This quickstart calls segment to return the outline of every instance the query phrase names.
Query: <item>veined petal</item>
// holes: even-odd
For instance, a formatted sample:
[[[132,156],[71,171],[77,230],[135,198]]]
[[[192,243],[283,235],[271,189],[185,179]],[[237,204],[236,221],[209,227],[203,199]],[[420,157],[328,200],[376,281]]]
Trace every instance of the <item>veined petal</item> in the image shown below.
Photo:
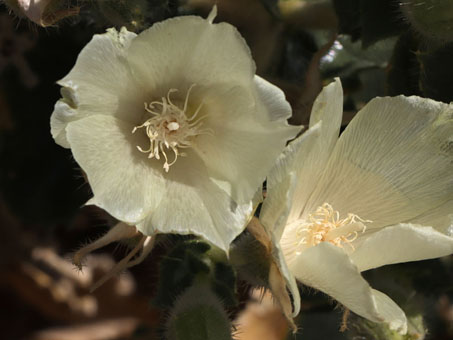
[[[293,200],[294,192],[298,180],[296,172],[296,168],[297,164],[302,162],[314,147],[320,138],[322,121],[311,128],[302,135],[288,145],[284,151],[277,159],[276,163],[267,178],[267,194],[262,206],[260,214],[260,220],[263,225],[273,236],[278,243],[287,223],[289,214],[295,203]]]
[[[355,250],[350,255],[351,261],[362,271],[378,267],[389,264],[435,258],[445,256],[453,253],[453,238],[445,235],[437,231],[431,227],[409,224],[401,224],[387,227],[370,234],[360,237],[358,244],[354,244]]]
[[[343,105],[343,92],[340,80],[337,77],[334,82],[325,87],[318,96],[313,106],[309,124],[310,128],[314,127],[318,122],[322,122],[320,136],[310,150],[307,151],[304,158],[298,157],[298,161],[295,166],[298,181],[294,190],[293,205],[289,217],[289,221],[300,217],[304,207],[317,184],[322,172],[325,167],[335,145],[338,139],[342,119]]]
[[[187,82],[189,86],[194,83],[198,85],[209,86],[216,83],[244,84],[251,84],[255,70],[255,65],[251,57],[250,51],[245,41],[234,27],[226,23],[214,24],[210,21],[194,16],[186,16],[169,19],[155,24],[150,28],[141,33],[132,43],[128,52],[128,60],[135,78],[140,82],[142,87],[147,88],[150,95],[159,97],[166,94],[158,92],[163,88],[181,88],[182,83]]]
[[[266,175],[279,153],[283,150],[286,141],[296,134],[276,127],[272,130],[255,125],[247,129],[246,127],[242,128],[230,129],[226,128],[218,129],[215,137],[209,142],[207,136],[197,149],[208,169],[210,177],[220,182],[224,182],[226,189],[228,182],[233,187],[227,191],[236,201],[242,202],[250,199],[265,180]]]
[[[204,238],[227,252],[232,240],[243,231],[253,214],[254,208],[252,201],[243,204],[239,204],[232,200],[230,196],[209,179],[207,171],[202,162],[195,153],[188,151],[188,155],[177,162],[170,172],[166,174],[166,193],[158,205],[154,208],[143,222],[137,225],[138,229],[145,234],[150,235],[156,231],[164,233],[195,234]]]
[[[351,122],[337,143],[324,173],[306,206],[305,213],[311,212],[326,201],[343,214],[353,213],[374,223],[366,225],[373,228],[407,221],[450,200],[453,194],[453,154],[451,146],[453,142],[453,106],[418,97],[406,97],[401,96],[392,98],[376,98],[364,107]]]
[[[51,134],[61,146],[67,147],[67,143],[64,129],[67,123],[93,114],[113,115],[132,122],[143,113],[143,103],[138,90],[135,86],[129,72],[127,63],[124,58],[125,51],[137,34],[128,31],[124,28],[119,32],[112,28],[103,34],[95,35],[80,53],[76,63],[71,72],[57,83],[63,87],[61,91],[63,98],[56,105],[51,118]]]
[[[453,237],[453,199],[431,210],[427,211],[416,217],[411,219],[406,222],[413,224],[427,225],[432,227],[438,231],[449,236]]]
[[[404,312],[386,295],[376,290],[372,289],[349,258],[347,254],[340,248],[326,242],[323,242],[318,245],[307,249],[293,258],[295,259],[288,264],[291,271],[298,280],[307,285],[317,289],[329,295],[355,313],[374,322],[384,322],[388,324],[391,329],[396,330],[402,333],[407,333],[407,321]]]
[[[316,100],[313,107],[309,130],[287,146],[268,176],[267,183],[267,197],[263,204],[260,216],[263,225],[274,233],[277,241],[281,238],[285,225],[298,218],[302,212],[308,198],[315,187],[325,165],[338,137],[341,121],[343,105],[343,96],[340,82],[337,78],[335,82],[325,87]]]
[[[335,78],[333,82],[324,87],[314,102],[310,118],[309,127],[312,127],[320,121],[325,121],[323,130],[325,142],[324,142],[327,152],[332,150],[338,138],[341,124],[343,109],[343,91],[341,82],[339,78]]]
[[[213,133],[199,136],[197,140],[197,144],[194,148],[207,167],[209,175],[212,178],[238,202],[243,202],[249,200],[263,183],[268,172],[275,160],[285,147],[287,141],[295,137],[302,127],[289,126],[284,118],[279,117],[275,120],[271,120],[270,113],[263,109],[258,113],[262,104],[258,104],[259,100],[240,86],[235,87],[213,86],[206,93],[206,102],[203,113],[206,112],[205,126],[213,131]],[[279,96],[273,99],[285,101],[284,96]],[[279,104],[274,103],[274,107]]]
[[[149,211],[158,205],[165,193],[165,180],[162,173],[162,166],[159,162],[151,161],[142,153],[137,150],[136,145],[146,145],[147,141],[143,134],[132,134],[133,126],[112,116],[102,115],[94,115],[69,123],[67,127],[67,137],[75,159],[87,175],[94,197],[90,202],[104,209],[114,217],[129,224],[134,224],[145,218]]]

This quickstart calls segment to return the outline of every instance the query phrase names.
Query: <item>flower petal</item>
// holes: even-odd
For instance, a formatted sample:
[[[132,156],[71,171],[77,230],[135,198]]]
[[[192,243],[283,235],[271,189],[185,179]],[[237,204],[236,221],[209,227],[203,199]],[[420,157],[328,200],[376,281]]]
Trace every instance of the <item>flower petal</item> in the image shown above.
[[[304,158],[299,158],[295,168],[298,180],[294,192],[293,204],[289,218],[290,221],[299,217],[309,197],[316,186],[321,173],[320,169],[324,168],[338,139],[342,119],[343,105],[343,92],[340,80],[336,77],[335,81],[324,88],[315,101],[310,118],[310,128],[315,126],[318,122],[322,122],[320,136],[317,140],[316,144],[308,151]]]
[[[213,134],[198,136],[195,149],[205,164],[211,177],[238,202],[245,202],[251,198],[264,181],[267,174],[289,139],[293,138],[300,131],[301,127],[289,126],[283,116],[273,117],[264,109],[258,109],[263,106],[260,100],[240,86],[232,87],[213,86],[206,90],[208,100],[204,106],[207,112],[205,121],[206,127],[212,130]],[[279,100],[285,101],[283,94],[277,92],[273,86],[269,85],[275,102]],[[282,102],[280,106],[287,107]],[[274,103],[274,108],[279,104]]]
[[[453,236],[453,200],[449,200],[443,204],[416,217],[411,219],[406,222],[413,224],[417,224],[430,226],[440,232],[449,236]]]
[[[132,134],[133,126],[114,117],[105,115],[94,115],[69,123],[67,127],[67,137],[75,159],[87,175],[94,197],[90,202],[104,209],[117,219],[130,224],[134,224],[144,219],[151,209],[158,205],[165,193],[165,180],[162,173],[162,165],[158,162],[150,160],[142,153],[136,149],[136,145],[146,145],[146,140],[142,134]]]
[[[354,245],[356,249],[350,255],[352,262],[362,271],[378,267],[389,264],[435,258],[445,256],[453,253],[453,238],[445,235],[433,229],[434,228],[410,224],[400,224],[398,225],[386,227],[373,233],[368,236],[364,235],[358,244]]]
[[[282,251],[272,234],[272,238],[274,246],[272,252],[272,254],[283,277],[290,292],[292,297],[293,309],[292,316],[295,317],[299,314],[301,306],[301,300],[298,286],[296,280],[294,276],[289,269],[286,262]]]
[[[319,206],[326,202],[330,204],[342,214],[353,213],[365,219],[373,221],[371,228],[404,222],[441,205],[453,196],[453,106],[418,97],[408,97],[400,96],[392,98],[378,98],[373,100],[358,113],[341,136],[334,150],[322,177],[306,206],[305,213],[313,212]]]
[[[76,109],[72,107],[67,101],[61,99],[56,102],[53,113],[51,117],[51,133],[56,143],[63,147],[68,148],[70,147],[69,143],[66,136],[66,127],[69,122],[82,118]]]
[[[137,34],[128,31],[124,28],[119,32],[112,28],[104,34],[96,35],[92,39],[81,52],[74,67],[68,75],[57,83],[63,87],[62,92],[63,99],[56,103],[54,112],[51,118],[51,133],[60,145],[67,147],[67,143],[64,128],[68,122],[85,117],[92,114],[99,114],[116,115],[127,121],[133,121],[136,117],[133,113],[142,114],[144,100],[141,100],[137,94],[137,89],[132,83],[127,64],[124,59],[125,51]]]
[[[137,225],[138,229],[145,234],[150,235],[156,231],[164,233],[193,234],[200,236],[227,252],[233,239],[243,231],[253,214],[255,204],[250,200],[243,204],[237,204],[229,195],[210,180],[203,163],[194,152],[189,151],[186,157],[180,158],[166,175],[166,194],[154,208],[143,222]]]
[[[360,274],[357,268],[351,261],[346,253],[340,248],[326,242],[323,242],[318,245],[307,249],[294,257],[294,260],[289,263],[289,268],[298,280],[307,285],[317,289],[331,296],[353,312],[374,322],[384,322],[388,324],[391,329],[399,331],[402,333],[407,333],[407,321],[404,312],[386,295],[376,290],[372,289],[366,281]]]
[[[159,97],[167,93],[155,93],[162,88],[179,88],[184,81],[190,81],[189,86],[194,83],[198,85],[209,86],[215,83],[248,84],[252,82],[255,71],[255,65],[251,57],[250,51],[245,41],[234,27],[227,23],[213,24],[209,21],[196,16],[186,16],[169,19],[155,24],[150,28],[141,33],[132,43],[128,52],[128,60],[131,66],[131,70],[143,88],[147,88],[150,94]]]
[[[293,198],[298,178],[296,174],[296,165],[309,155],[314,148],[320,138],[322,121],[320,122],[288,145],[282,154],[277,159],[276,163],[267,178],[267,187],[266,192],[267,194],[260,211],[260,220],[263,225],[275,238],[278,243],[287,223],[289,214],[293,206]]]
[[[292,110],[290,105],[287,101],[284,93],[281,89],[262,78],[255,75],[254,82],[256,87],[257,97],[257,103],[259,103],[261,107],[257,111],[258,114],[267,113],[266,117],[260,118],[262,119],[267,118],[267,120],[274,121],[280,120],[281,121],[285,121],[291,117]]]
[[[325,165],[338,137],[341,121],[343,107],[342,102],[343,98],[341,84],[338,79],[333,83],[326,86],[318,97],[313,107],[309,130],[297,139],[289,144],[277,161],[273,169],[268,176],[267,185],[267,197],[263,204],[260,216],[261,221],[268,229],[272,230],[277,240],[281,238],[286,223],[298,218],[320,175],[320,171]]]

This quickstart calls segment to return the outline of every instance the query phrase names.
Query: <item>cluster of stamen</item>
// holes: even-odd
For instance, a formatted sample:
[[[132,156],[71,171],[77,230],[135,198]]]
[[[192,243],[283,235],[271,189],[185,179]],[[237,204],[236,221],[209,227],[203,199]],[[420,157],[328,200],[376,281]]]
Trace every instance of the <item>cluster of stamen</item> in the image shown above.
[[[176,162],[179,156],[185,156],[187,155],[179,150],[192,147],[194,142],[194,137],[203,134],[212,134],[212,130],[201,127],[203,124],[202,120],[207,116],[198,117],[203,103],[200,104],[192,115],[187,112],[190,93],[194,85],[194,83],[187,91],[183,107],[181,108],[171,100],[170,95],[179,90],[175,89],[169,89],[166,97],[162,97],[162,101],[154,101],[150,103],[145,103],[145,112],[151,116],[142,124],[133,128],[132,133],[135,133],[139,129],[143,128],[150,142],[149,148],[145,149],[139,146],[136,148],[143,153],[148,153],[148,158],[156,158],[158,161],[162,155],[165,161],[163,167],[167,173],[170,167]],[[170,163],[167,153],[169,151],[173,152],[174,156]]]
[[[354,249],[352,242],[356,240],[360,232],[365,232],[366,228],[365,224],[372,221],[365,220],[354,214],[350,213],[345,218],[341,219],[339,212],[334,210],[330,204],[326,203],[317,208],[315,212],[311,214],[303,221],[298,221],[295,230],[297,242],[296,248],[299,249],[309,246],[314,246],[322,242],[329,242],[339,247],[343,248],[345,244],[349,245],[353,251]]]

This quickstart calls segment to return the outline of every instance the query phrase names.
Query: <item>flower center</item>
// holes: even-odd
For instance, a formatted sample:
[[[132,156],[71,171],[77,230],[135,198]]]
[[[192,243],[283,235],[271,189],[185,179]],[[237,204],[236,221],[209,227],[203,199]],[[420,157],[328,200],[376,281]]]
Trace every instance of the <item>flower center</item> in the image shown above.
[[[346,243],[354,250],[353,241],[357,239],[359,232],[365,232],[367,226],[363,223],[369,223],[372,221],[365,220],[354,214],[349,213],[346,218],[340,219],[340,215],[338,211],[333,210],[332,205],[325,203],[317,208],[315,212],[311,214],[305,220],[297,220],[289,225],[282,238],[283,247],[289,252],[293,252],[297,255],[304,249],[308,247],[314,246],[322,242],[329,242],[337,246],[343,248]]]
[[[132,133],[135,133],[139,129],[143,128],[149,140],[150,144],[148,149],[144,149],[139,146],[136,148],[143,153],[148,153],[148,158],[155,158],[159,160],[162,155],[165,161],[163,167],[167,173],[170,167],[176,162],[179,156],[187,156],[179,149],[189,148],[193,146],[195,137],[201,134],[213,134],[212,130],[204,128],[202,120],[207,116],[198,117],[200,111],[203,103],[201,103],[192,115],[188,110],[188,106],[190,93],[195,84],[193,84],[187,91],[183,107],[181,108],[170,100],[171,94],[179,91],[176,89],[170,89],[166,97],[162,97],[162,101],[155,101],[145,104],[146,115],[150,117],[144,123],[133,128]],[[172,152],[174,156],[170,163],[167,152]]]

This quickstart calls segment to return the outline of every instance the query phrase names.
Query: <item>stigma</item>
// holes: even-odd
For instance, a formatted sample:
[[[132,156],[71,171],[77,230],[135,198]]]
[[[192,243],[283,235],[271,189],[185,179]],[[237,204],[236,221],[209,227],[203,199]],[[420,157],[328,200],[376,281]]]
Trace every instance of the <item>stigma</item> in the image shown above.
[[[145,103],[145,108],[146,120],[140,125],[134,127],[131,133],[135,133],[139,129],[144,129],[150,143],[147,149],[137,146],[137,148],[140,152],[148,154],[149,159],[154,158],[158,160],[163,156],[164,162],[163,168],[167,173],[171,166],[175,164],[179,156],[187,156],[181,149],[193,147],[195,137],[202,134],[212,134],[212,130],[203,127],[203,120],[206,116],[200,116],[200,111],[202,107],[203,103],[200,104],[194,112],[188,112],[190,93],[195,84],[192,84],[188,90],[185,97],[184,103],[181,107],[174,103],[171,98],[172,93],[178,92],[178,89],[170,89],[165,97],[161,97],[161,101],[153,101],[149,103]],[[168,156],[173,154],[172,159]]]

